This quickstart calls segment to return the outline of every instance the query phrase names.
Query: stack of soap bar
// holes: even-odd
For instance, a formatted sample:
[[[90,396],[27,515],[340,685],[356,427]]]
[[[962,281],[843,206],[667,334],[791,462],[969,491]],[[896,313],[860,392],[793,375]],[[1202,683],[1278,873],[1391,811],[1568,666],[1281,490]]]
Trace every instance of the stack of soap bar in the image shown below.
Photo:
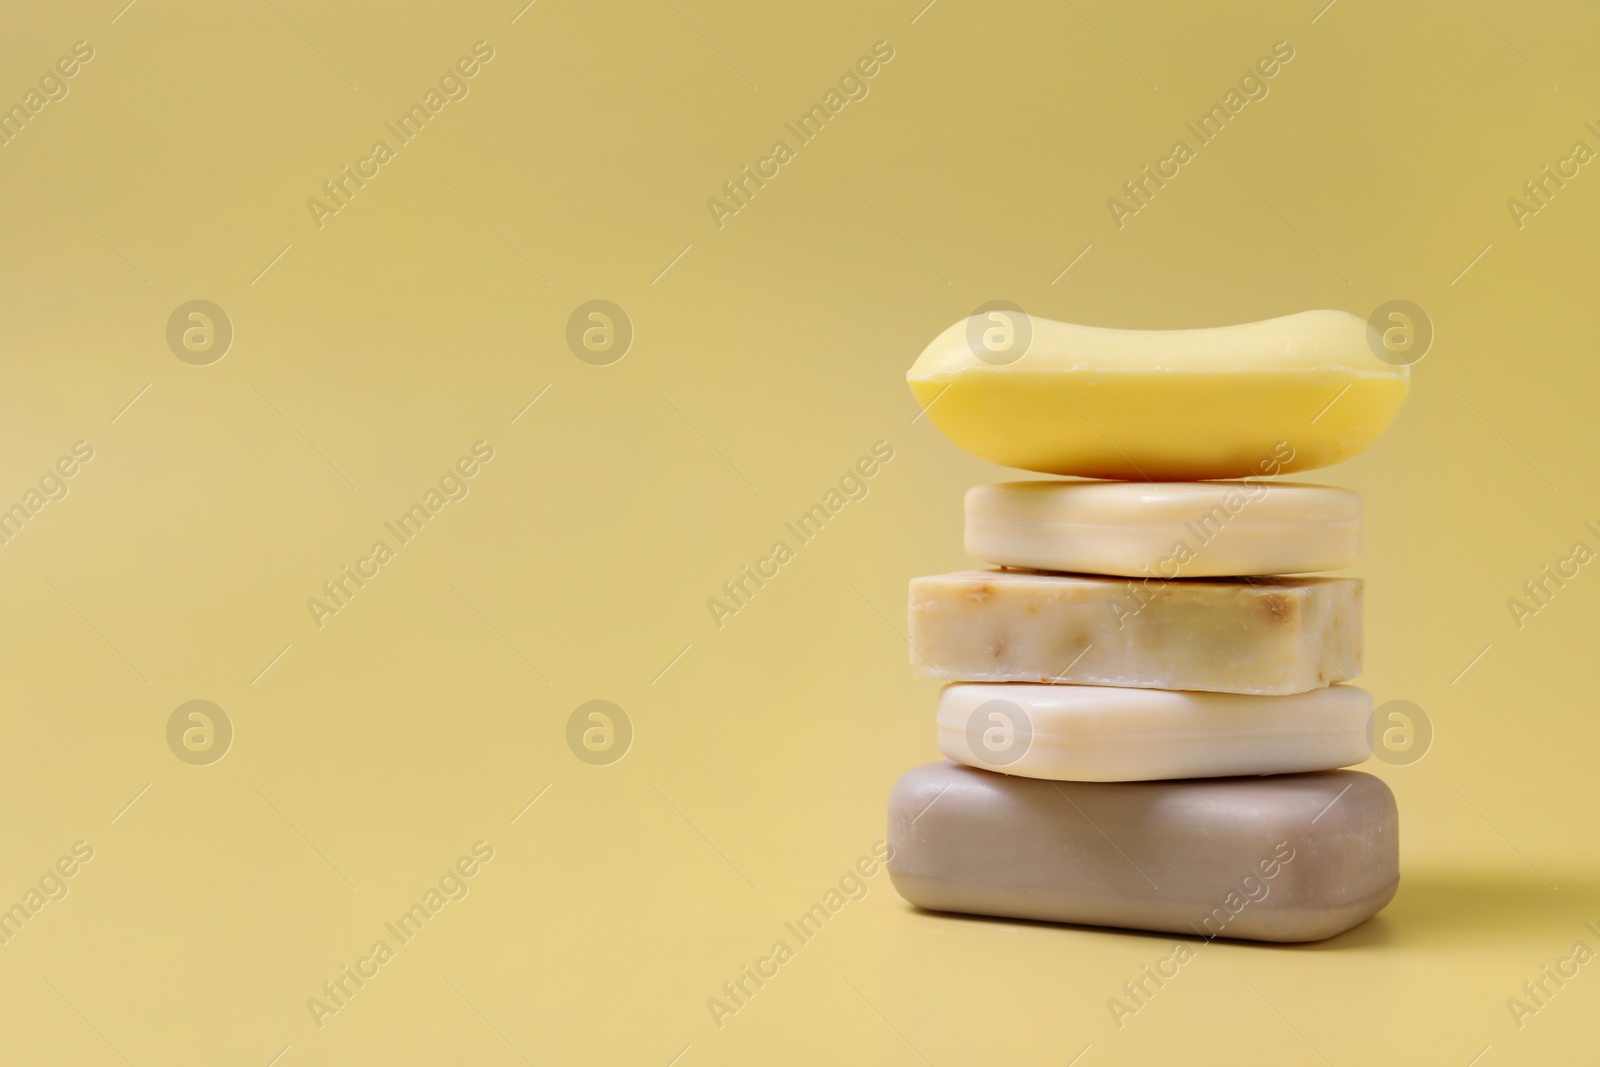
[[[1276,941],[1324,939],[1371,917],[1393,897],[1399,879],[1394,797],[1377,777],[1339,770],[1370,756],[1371,696],[1348,682],[1362,671],[1362,581],[1306,574],[1352,566],[1360,551],[1360,499],[1349,490],[1268,480],[1281,473],[1333,464],[1369,446],[1393,418],[1408,388],[1408,369],[1377,360],[1361,319],[1327,310],[1226,329],[1148,332],[1107,330],[1030,320],[1031,346],[1009,362],[984,360],[968,342],[982,331],[962,322],[934,341],[907,377],[933,422],[958,445],[984,458],[1045,473],[1121,481],[1038,481],[977,487],[966,496],[966,550],[996,568],[912,579],[909,642],[916,671],[946,681],[936,718],[940,751],[953,762],[913,770],[895,787],[890,804],[891,878],[907,901],[934,910]]]

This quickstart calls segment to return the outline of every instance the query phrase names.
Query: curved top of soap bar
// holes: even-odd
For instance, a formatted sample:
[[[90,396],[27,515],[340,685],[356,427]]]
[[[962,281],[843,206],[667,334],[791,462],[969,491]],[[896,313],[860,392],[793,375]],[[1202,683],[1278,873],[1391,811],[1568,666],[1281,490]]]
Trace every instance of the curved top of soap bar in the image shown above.
[[[1375,356],[1366,322],[1344,311],[1315,310],[1265,321],[1204,329],[1143,331],[1080,326],[1030,316],[1023,329],[990,335],[1004,341],[1032,333],[1020,356],[983,347],[987,330],[1007,325],[1002,318],[966,318],[945,330],[926,348],[908,373],[908,383],[932,422],[962,449],[1002,465],[1049,473],[1114,479],[1193,480],[1269,475],[1330,465],[1365,450],[1389,426],[1409,388],[1409,367],[1391,365]]]
[[[1144,371],[1279,371],[1334,367],[1406,379],[1409,369],[1380,361],[1368,346],[1368,323],[1345,311],[1322,308],[1255,322],[1217,327],[1163,330],[1134,330],[1079,325],[1029,316],[1034,331],[1031,343],[1021,357],[1002,366],[981,359],[967,343],[969,318],[954,323],[928,345],[908,373],[908,379],[931,379],[970,369],[1018,371],[1053,369]],[[984,329],[999,321],[974,316]]]

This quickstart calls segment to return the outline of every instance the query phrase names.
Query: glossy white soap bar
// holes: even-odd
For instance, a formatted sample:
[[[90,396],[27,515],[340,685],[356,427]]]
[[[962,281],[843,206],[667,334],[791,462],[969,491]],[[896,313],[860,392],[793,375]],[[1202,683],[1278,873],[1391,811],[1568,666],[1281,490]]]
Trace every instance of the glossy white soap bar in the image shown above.
[[[1055,780],[1104,782],[1279,774],[1335,769],[1362,762],[1371,755],[1368,726],[1374,704],[1369,694],[1355,686],[1337,685],[1295,695],[1269,696],[1074,685],[1006,684],[953,684],[942,690],[937,716],[940,751],[958,763],[1012,775]]]
[[[965,496],[965,549],[975,559],[1000,566],[1106,575],[1161,578],[1270,575],[1333,570],[1353,566],[1359,558],[1361,505],[1358,493],[1338,488],[1279,482],[1173,482],[1031,481],[975,486]]]
[[[911,579],[908,632],[912,662],[919,674],[953,682],[1039,682],[1259,694],[1297,694],[1357,677],[1362,663],[1362,583],[1360,579],[1308,577],[1293,578],[1138,580],[1012,571],[970,571]]]

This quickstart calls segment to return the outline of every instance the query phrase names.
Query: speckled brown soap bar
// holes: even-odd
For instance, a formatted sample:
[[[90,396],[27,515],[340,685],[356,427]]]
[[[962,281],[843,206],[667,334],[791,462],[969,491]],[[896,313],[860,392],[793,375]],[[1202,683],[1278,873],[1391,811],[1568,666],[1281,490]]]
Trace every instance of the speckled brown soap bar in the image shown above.
[[[1017,682],[1083,684],[1253,694],[1294,694],[1355,678],[1362,668],[1362,580],[1349,578],[1125,579],[995,570],[915,578],[910,583],[909,633],[913,665],[920,674],[954,682]]]
[[[1399,882],[1396,804],[1389,788],[1377,777],[1349,771],[1242,778],[1096,783],[1043,781],[942,763],[912,769],[895,784],[889,803],[890,876],[898,892],[909,902],[931,910],[1268,941],[1310,941],[1331,937],[1371,917],[1393,898]]]

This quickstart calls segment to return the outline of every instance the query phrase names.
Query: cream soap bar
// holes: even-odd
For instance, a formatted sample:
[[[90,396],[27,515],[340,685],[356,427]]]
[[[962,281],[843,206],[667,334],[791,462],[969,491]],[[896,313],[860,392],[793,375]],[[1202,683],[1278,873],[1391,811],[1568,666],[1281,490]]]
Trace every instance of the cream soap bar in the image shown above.
[[[1003,566],[1107,575],[1163,578],[1286,574],[1347,568],[1359,561],[1361,498],[1351,490],[1280,482],[1160,482],[1036,481],[975,486],[965,497],[965,549],[980,561]]]
[[[943,763],[913,769],[896,783],[889,802],[889,873],[898,892],[912,904],[930,910],[1267,941],[1313,941],[1339,934],[1374,915],[1392,899],[1398,885],[1397,813],[1393,795],[1380,779],[1358,772],[1337,771],[1258,778],[1226,778],[1162,782],[1066,783],[1014,777]]]
[[[912,661],[919,674],[954,682],[1042,682],[1257,694],[1298,694],[1356,677],[1362,666],[1362,583],[1360,579],[1315,577],[1239,579],[1137,580],[1000,571],[971,571],[911,579],[908,630]]]
[[[1123,480],[1198,480],[1232,478],[1315,469],[1348,459],[1371,445],[1391,423],[1409,389],[1409,367],[1389,365],[1373,354],[1365,321],[1340,310],[1315,310],[1260,322],[1206,329],[1149,331],[1097,328],[999,312],[958,322],[936,337],[908,371],[908,383],[927,416],[958,448],[1000,465],[1048,473]]]
[[[1285,697],[1072,685],[996,684],[953,684],[942,690],[937,715],[940,752],[958,763],[1019,776],[1070,781],[1107,782],[1276,774],[1329,770],[1362,762],[1371,755],[1368,727],[1374,705],[1370,695],[1355,686],[1337,685]]]

